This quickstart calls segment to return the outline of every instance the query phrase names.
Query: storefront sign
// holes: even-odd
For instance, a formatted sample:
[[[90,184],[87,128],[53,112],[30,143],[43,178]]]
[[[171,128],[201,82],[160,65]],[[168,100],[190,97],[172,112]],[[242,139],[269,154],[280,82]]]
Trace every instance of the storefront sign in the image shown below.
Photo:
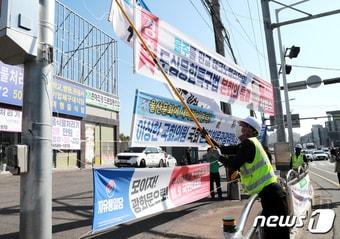
[[[83,87],[76,85],[66,81],[59,77],[55,77],[53,83],[53,110],[54,112],[77,116],[84,117],[85,113],[85,91]]]
[[[90,90],[86,89],[86,104],[114,111],[119,112],[120,105],[119,100],[97,92]]]
[[[3,103],[20,106],[22,105],[23,89],[23,79],[24,75],[23,74],[24,72],[22,67],[14,66],[5,64],[0,61],[0,102]]]
[[[93,217],[92,232],[95,233],[109,228],[113,226],[169,209],[193,202],[208,196],[210,192],[209,177],[210,167],[207,163],[182,167],[168,168],[156,168],[147,170],[135,168],[118,169],[114,168],[94,169],[94,196]]]
[[[21,132],[21,125],[22,115],[21,111],[14,110],[10,109],[0,108],[0,131],[17,132]]]
[[[188,112],[179,101],[174,100],[152,95],[142,92],[137,91],[137,95],[135,99],[134,118],[132,124],[132,146],[139,146],[153,145],[164,146],[191,146],[195,147],[200,146],[206,146],[206,141],[201,135],[195,124],[192,120]],[[211,137],[216,141],[222,144],[234,144],[238,143],[238,139],[235,134],[235,127],[239,119],[233,116],[222,114],[195,106],[189,106],[195,115],[200,123],[208,132]]]
[[[81,122],[76,120],[72,120],[63,118],[56,117],[52,117],[52,148],[55,149],[67,149],[80,150],[80,126]]]

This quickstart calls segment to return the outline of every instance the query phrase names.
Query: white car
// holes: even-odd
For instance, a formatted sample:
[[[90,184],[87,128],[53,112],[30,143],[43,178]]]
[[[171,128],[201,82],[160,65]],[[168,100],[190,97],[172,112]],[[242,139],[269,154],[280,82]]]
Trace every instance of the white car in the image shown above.
[[[130,166],[141,167],[164,167],[165,165],[165,155],[161,148],[159,147],[130,147],[127,151],[117,154],[117,156],[115,159],[115,165],[118,167]]]
[[[312,151],[308,150],[304,150],[303,153],[306,157],[306,158],[308,161],[312,161],[313,160],[313,156]]]
[[[315,150],[313,153],[313,160],[328,160],[329,158],[328,159],[328,154],[323,151],[324,150]]]
[[[167,167],[173,167],[177,166],[177,162],[176,157],[175,159],[172,155],[168,154],[167,153],[166,159],[166,163]]]

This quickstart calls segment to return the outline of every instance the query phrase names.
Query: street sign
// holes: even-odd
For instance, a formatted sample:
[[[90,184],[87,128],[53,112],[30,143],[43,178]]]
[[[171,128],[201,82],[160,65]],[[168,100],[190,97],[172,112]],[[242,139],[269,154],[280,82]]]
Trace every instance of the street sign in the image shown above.
[[[294,128],[300,128],[300,121],[299,114],[291,114],[292,126]],[[275,121],[274,116],[270,116],[270,124],[271,126],[275,126]],[[286,129],[287,127],[287,118],[285,114],[284,116],[284,122]]]
[[[320,86],[322,82],[322,81],[320,77],[316,75],[311,75],[313,76],[308,77],[307,81],[305,82],[307,82],[307,86],[311,87],[312,88],[316,88]]]

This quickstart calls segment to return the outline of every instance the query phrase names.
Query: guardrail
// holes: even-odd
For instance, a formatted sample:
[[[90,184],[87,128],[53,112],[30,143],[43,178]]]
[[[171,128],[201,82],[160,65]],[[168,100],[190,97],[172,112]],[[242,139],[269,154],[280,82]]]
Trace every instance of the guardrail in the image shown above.
[[[250,213],[256,201],[260,197],[256,194],[251,196],[249,200],[243,209],[237,225],[230,225],[229,223],[227,227],[224,223],[224,239],[239,239],[258,238],[262,238],[261,235],[262,231],[260,227],[251,227],[248,232],[244,235],[244,229]],[[304,165],[299,167],[298,170],[289,170],[286,176],[286,179],[282,178],[279,178],[279,182],[286,188],[290,186],[295,184],[305,177],[308,173],[308,165],[304,164]],[[292,215],[293,213],[292,199],[291,195],[288,195],[289,214]]]

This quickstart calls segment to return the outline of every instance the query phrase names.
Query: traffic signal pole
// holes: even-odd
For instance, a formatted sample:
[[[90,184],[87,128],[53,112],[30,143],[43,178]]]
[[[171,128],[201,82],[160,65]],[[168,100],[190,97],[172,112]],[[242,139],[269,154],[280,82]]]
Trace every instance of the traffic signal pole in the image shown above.
[[[273,87],[274,99],[274,103],[275,113],[274,115],[275,119],[275,123],[277,126],[277,142],[286,142],[284,122],[280,90],[276,58],[275,53],[275,49],[273,37],[273,31],[271,22],[269,4],[269,0],[261,0],[262,11],[263,17],[264,29],[266,40],[268,59],[270,72],[271,82]]]
[[[39,26],[37,42],[37,57],[24,63],[24,91],[22,121],[22,143],[28,145],[29,151],[28,160],[28,172],[21,174],[20,183],[20,239],[52,239],[52,138],[51,134],[52,104],[52,96],[53,58],[54,24],[54,20],[55,0],[39,0]]]

